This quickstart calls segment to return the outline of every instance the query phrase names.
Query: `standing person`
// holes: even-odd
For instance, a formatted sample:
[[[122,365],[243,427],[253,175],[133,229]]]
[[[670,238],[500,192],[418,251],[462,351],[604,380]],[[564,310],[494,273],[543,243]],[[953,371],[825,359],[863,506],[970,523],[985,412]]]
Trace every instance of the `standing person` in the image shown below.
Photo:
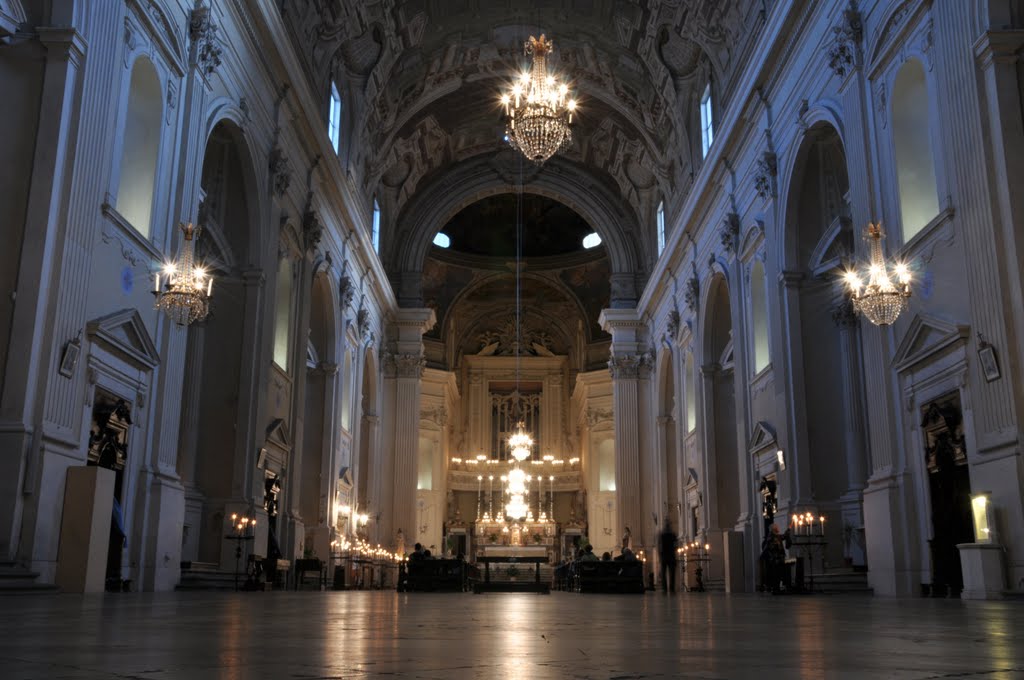
[[[676,558],[677,536],[673,529],[670,521],[666,518],[659,540],[660,572],[664,592],[675,592],[676,574]]]

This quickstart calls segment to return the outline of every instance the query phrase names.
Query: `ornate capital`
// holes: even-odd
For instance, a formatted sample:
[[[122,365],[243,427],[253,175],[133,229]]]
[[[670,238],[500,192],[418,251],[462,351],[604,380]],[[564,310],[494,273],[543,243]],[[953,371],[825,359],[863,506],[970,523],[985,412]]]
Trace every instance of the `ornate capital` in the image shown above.
[[[324,229],[315,210],[307,210],[304,215],[302,225],[306,251],[311,253],[315,251],[319,245],[322,239]]]
[[[722,246],[726,252],[734,254],[738,246],[740,226],[739,214],[732,212],[726,214],[724,221],[719,233]]]
[[[371,328],[369,310],[361,303],[360,307],[356,315],[356,325],[359,336],[365,342],[369,340]]]
[[[681,316],[678,310],[672,309],[669,313],[667,327],[667,335],[672,342],[678,342],[680,336],[682,325],[682,321]]]
[[[599,423],[613,420],[613,409],[601,409],[589,408],[586,412],[586,421],[589,427],[593,427]]]
[[[754,183],[757,194],[764,200],[776,197],[777,157],[775,153],[770,151],[765,151],[757,162]]]
[[[217,35],[218,27],[212,20],[212,12],[210,7],[200,6],[192,10],[190,15],[189,32],[193,47],[192,58],[192,64],[197,67],[204,76],[212,75],[220,65],[222,52]]]
[[[273,191],[277,196],[282,197],[286,194],[291,182],[291,170],[289,161],[280,147],[275,147],[270,155],[269,168],[272,181]]]
[[[836,326],[842,329],[849,329],[858,326],[858,318],[852,300],[846,299],[835,306],[832,313],[832,319]]]
[[[413,378],[418,379],[422,378],[425,365],[425,357],[421,354],[401,354],[385,353],[382,366],[386,377],[393,378]]]
[[[697,312],[699,303],[700,283],[695,263],[692,263],[692,276],[685,281],[684,300],[688,308],[693,312]]]
[[[428,420],[441,427],[445,426],[448,421],[448,410],[443,406],[438,406],[433,408],[421,410],[420,415],[420,420]]]
[[[840,23],[832,28],[832,41],[828,51],[828,64],[837,77],[844,78],[859,62],[859,55],[860,43],[863,36],[863,26],[860,13],[851,5],[843,13],[843,18]]]
[[[608,364],[613,379],[645,379],[649,378],[653,368],[654,360],[653,354],[649,352],[613,355],[609,360]]]

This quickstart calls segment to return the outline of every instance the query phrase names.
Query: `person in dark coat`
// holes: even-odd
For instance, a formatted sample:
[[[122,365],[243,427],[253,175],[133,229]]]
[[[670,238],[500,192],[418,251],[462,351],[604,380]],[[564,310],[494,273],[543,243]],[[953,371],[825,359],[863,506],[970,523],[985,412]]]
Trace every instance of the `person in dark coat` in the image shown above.
[[[676,562],[677,536],[672,527],[670,521],[666,519],[663,529],[659,536],[659,549],[661,581],[665,592],[675,592],[676,578]]]

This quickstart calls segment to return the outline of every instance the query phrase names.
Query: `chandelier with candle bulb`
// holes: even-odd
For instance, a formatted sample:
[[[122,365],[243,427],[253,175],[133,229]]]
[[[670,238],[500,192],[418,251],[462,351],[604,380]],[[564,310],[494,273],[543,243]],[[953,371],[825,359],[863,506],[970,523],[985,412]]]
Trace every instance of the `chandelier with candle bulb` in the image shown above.
[[[863,315],[872,323],[880,326],[893,324],[907,307],[910,296],[911,273],[906,263],[898,261],[888,262],[883,254],[882,243],[884,236],[881,225],[870,223],[865,231],[865,239],[869,244],[869,261],[866,267],[846,271],[844,277],[845,282],[851,294],[851,299],[855,310]]]
[[[521,520],[527,517],[529,506],[526,500],[527,491],[527,483],[532,479],[519,465],[530,456],[533,443],[532,437],[526,432],[524,424],[520,419],[515,432],[509,437],[509,444],[514,463],[507,476],[507,492],[509,500],[505,508],[505,514],[513,520]]]
[[[190,223],[181,226],[184,237],[181,253],[177,261],[168,263],[155,276],[155,308],[163,311],[178,326],[184,326],[203,319],[207,316],[209,309],[209,302],[212,292],[213,277],[195,259],[194,245],[200,228]]]
[[[525,54],[532,57],[532,70],[523,73],[501,97],[507,118],[506,135],[509,143],[529,159],[537,163],[543,163],[560,149],[571,142],[571,125],[577,102],[569,96],[569,87],[547,71],[546,59],[553,49],[553,43],[542,34],[539,38],[531,37],[524,45]]]

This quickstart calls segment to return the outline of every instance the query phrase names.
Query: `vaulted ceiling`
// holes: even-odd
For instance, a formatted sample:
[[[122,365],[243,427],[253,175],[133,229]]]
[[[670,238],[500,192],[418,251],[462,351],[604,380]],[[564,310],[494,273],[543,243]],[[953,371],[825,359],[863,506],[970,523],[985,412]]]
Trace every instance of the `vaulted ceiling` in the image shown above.
[[[641,280],[654,258],[653,214],[660,199],[674,207],[686,193],[700,159],[697,101],[710,77],[723,108],[731,96],[732,80],[764,21],[762,0],[540,0],[528,3],[499,0],[284,0],[282,10],[316,91],[326,94],[333,79],[344,91],[348,140],[342,159],[368,196],[377,196],[385,213],[383,261],[392,274],[421,270],[433,235],[476,195],[504,193],[516,185],[561,201],[581,214],[604,237],[614,271],[634,273]],[[529,36],[542,33],[554,39],[555,51],[548,63],[572,84],[581,105],[572,145],[542,167],[518,161],[503,138],[504,120],[498,101],[499,91],[527,62],[521,45]],[[586,215],[580,205],[597,205]]]

